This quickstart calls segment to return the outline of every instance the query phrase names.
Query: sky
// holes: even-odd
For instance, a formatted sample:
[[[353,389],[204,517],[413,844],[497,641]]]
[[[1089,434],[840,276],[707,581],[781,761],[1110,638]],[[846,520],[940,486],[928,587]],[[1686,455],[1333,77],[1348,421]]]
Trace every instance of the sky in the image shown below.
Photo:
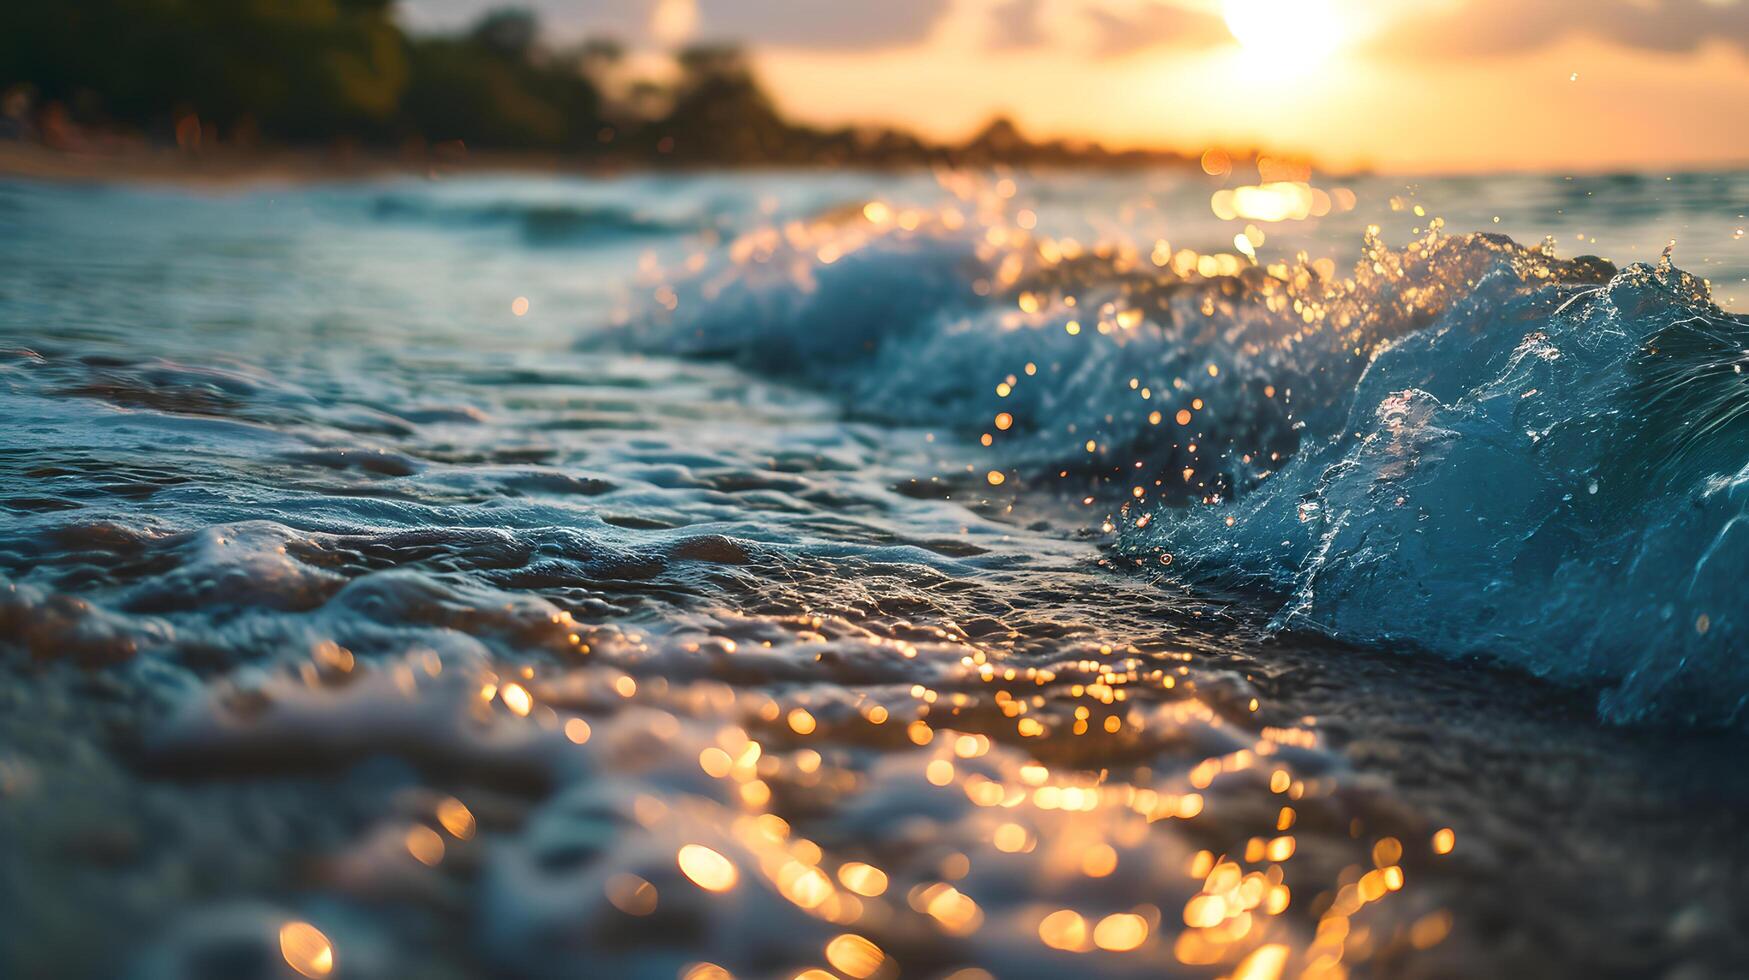
[[[995,113],[1010,114],[1030,136],[1092,138],[1117,146],[1250,147],[1307,154],[1331,167],[1426,172],[1550,169],[1584,172],[1630,167],[1654,169],[1749,163],[1749,0],[518,0],[536,12],[556,42],[603,34],[652,53],[695,41],[743,42],[780,107],[795,118],[823,124],[894,123],[938,139],[962,139]],[[417,30],[457,28],[503,0],[401,0],[402,15]]]

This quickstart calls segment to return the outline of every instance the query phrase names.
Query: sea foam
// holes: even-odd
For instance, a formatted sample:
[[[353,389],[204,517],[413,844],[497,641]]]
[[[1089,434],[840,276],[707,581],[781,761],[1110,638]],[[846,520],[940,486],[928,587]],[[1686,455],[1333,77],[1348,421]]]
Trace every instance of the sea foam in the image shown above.
[[[787,235],[757,234],[723,247],[700,271],[676,278],[663,302],[604,335],[664,353],[724,357],[830,388],[858,415],[987,437],[993,467],[1030,485],[1066,486],[1100,504],[1115,561],[1213,588],[1277,596],[1276,628],[1313,630],[1358,643],[1504,661],[1554,680],[1601,689],[1600,710],[1609,719],[1721,723],[1739,720],[1749,691],[1742,582],[1749,576],[1749,381],[1749,323],[1711,304],[1705,284],[1667,264],[1620,269],[1593,256],[1567,260],[1497,235],[1445,235],[1438,226],[1401,249],[1369,236],[1352,271],[1306,260],[1232,269],[1154,259],[1126,247],[1064,249],[1045,238],[940,227],[871,230],[855,219]]]

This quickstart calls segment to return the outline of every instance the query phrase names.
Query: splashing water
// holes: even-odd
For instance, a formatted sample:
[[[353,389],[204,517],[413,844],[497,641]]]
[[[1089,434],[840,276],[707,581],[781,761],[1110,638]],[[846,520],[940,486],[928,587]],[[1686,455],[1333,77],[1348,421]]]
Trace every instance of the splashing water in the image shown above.
[[[1710,304],[1705,286],[1670,263],[1671,242],[1656,268],[1554,258],[1552,243],[1530,250],[1498,235],[1447,236],[1435,218],[1422,239],[1392,250],[1369,227],[1361,258],[1347,278],[1304,260],[1205,276],[1183,261],[1165,269],[1121,247],[1069,252],[1043,236],[963,233],[928,221],[889,240],[821,226],[801,241],[740,241],[725,268],[692,279],[674,313],[638,320],[637,341],[658,349],[728,354],[828,385],[870,417],[985,432],[1002,465],[1038,485],[1073,472],[1097,479],[1096,497],[1124,500],[1104,526],[1118,533],[1115,553],[1223,588],[1262,588],[1288,597],[1275,626],[1313,628],[1346,639],[1505,659],[1551,678],[1607,685],[1606,716],[1733,722],[1749,697],[1749,668],[1740,660],[1739,582],[1749,551],[1738,539],[1749,472],[1748,322]],[[989,390],[991,364],[1026,362]],[[792,261],[824,247],[833,251],[818,265]]]
[[[1591,719],[1732,722],[1749,681],[1729,652],[1742,644],[1745,325],[1679,269],[1578,259],[1367,204],[1261,230],[1209,215],[1209,183],[1176,176],[707,176],[272,189],[230,196],[0,184],[0,408],[0,693],[0,971],[9,975],[846,977],[1587,975],[1607,971],[1728,975],[1741,960],[1749,851],[1728,815],[1749,798],[1738,735],[1593,725]],[[1568,182],[1528,177],[1422,186],[1487,213],[1542,198],[1628,242],[1744,185],[1726,174],[1709,184],[1599,179],[1599,211],[1572,209]],[[1341,200],[1385,203],[1405,190],[1360,178]]]

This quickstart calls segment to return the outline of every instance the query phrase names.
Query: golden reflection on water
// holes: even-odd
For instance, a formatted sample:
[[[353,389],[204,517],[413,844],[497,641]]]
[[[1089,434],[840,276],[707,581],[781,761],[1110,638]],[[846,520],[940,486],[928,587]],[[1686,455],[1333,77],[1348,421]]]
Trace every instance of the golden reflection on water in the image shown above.
[[[467,806],[454,797],[447,797],[437,805],[436,812],[437,819],[448,832],[459,840],[470,840],[475,833],[476,823],[474,816]]]
[[[292,921],[284,924],[279,931],[280,949],[285,962],[295,971],[305,977],[322,979],[335,971],[336,959],[333,946],[327,936],[308,922]]]
[[[734,887],[739,877],[735,865],[720,853],[701,844],[688,844],[681,847],[677,855],[677,863],[685,875],[702,889],[714,892],[726,891]]]
[[[560,665],[502,665],[459,680],[428,650],[395,675],[401,692],[460,682],[475,721],[490,731],[525,731],[578,755],[603,784],[634,788],[633,823],[590,884],[606,915],[661,924],[783,903],[817,926],[811,964],[793,976],[891,977],[920,962],[934,975],[981,980],[1016,962],[1094,974],[1186,973],[1251,980],[1344,977],[1360,963],[1437,947],[1453,928],[1449,913],[1414,894],[1412,870],[1455,849],[1452,828],[1374,832],[1323,748],[1315,719],[1280,716],[1246,678],[1204,669],[1190,653],[1078,642],[1053,663],[1014,657],[1000,631],[986,643],[945,628],[906,623],[890,637],[808,613],[741,620],[723,613],[724,635],[648,636],[594,628],[559,610],[541,624]],[[1266,233],[1249,223],[1233,238],[1237,254],[1201,254],[1160,241],[1147,250],[1091,246],[1038,233],[1037,218],[1011,216],[1012,181],[980,186],[946,175],[960,204],[930,211],[872,200],[843,215],[757,230],[729,246],[735,264],[784,264],[778,273],[801,280],[888,235],[971,228],[991,272],[976,291],[1012,297],[1010,327],[1061,330],[1085,343],[1124,343],[1172,315],[1210,316],[1243,304],[1278,316],[1285,330],[1258,341],[1287,347],[1319,340],[1365,355],[1383,318],[1441,307],[1448,283],[1413,283],[1406,269],[1443,248],[1435,220],[1427,238],[1398,253],[1369,235],[1361,263],[1344,279],[1327,258],[1258,264]],[[1177,378],[1126,377],[1123,390],[1146,405],[1148,422],[1182,439],[1191,464],[1156,478],[1138,473],[1123,505],[1099,526],[1144,526],[1165,482],[1213,496],[1198,463],[1202,425],[1229,376],[1212,360]],[[1353,195],[1294,181],[1224,190],[1214,206],[1242,220],[1283,221],[1353,206]],[[990,384],[1005,406],[979,441],[988,448],[1023,435],[1026,386],[1048,383],[1030,361]],[[281,932],[286,962],[311,978],[332,970],[333,946],[305,923]],[[421,820],[402,831],[406,853],[435,872],[457,873],[444,836]],[[487,834],[460,789],[425,812],[456,843]],[[356,673],[351,653],[327,645],[301,679],[315,689]],[[1123,297],[1094,297],[1083,290],[1085,264],[1144,275]],[[733,958],[704,945],[677,976],[708,980],[742,969]],[[652,297],[672,310],[680,294],[653,268]],[[1260,447],[1243,461],[1264,468],[1278,461]],[[1009,473],[989,467],[981,484],[1003,487]],[[1073,444],[1097,455],[1108,446],[1079,434]],[[1404,286],[1380,301],[1380,280]],[[1259,382],[1263,400],[1286,394]]]
[[[1087,975],[1195,975],[1262,978],[1338,978],[1376,960],[1392,965],[1444,943],[1454,925],[1435,894],[1416,894],[1423,869],[1455,852],[1455,831],[1373,810],[1323,744],[1315,718],[1285,717],[1247,677],[1207,666],[1193,653],[1075,639],[1054,662],[1018,656],[1002,632],[978,641],[946,628],[904,624],[904,639],[877,636],[844,620],[812,615],[746,617],[717,613],[721,633],[631,634],[576,622],[549,623],[555,662],[466,664],[412,651],[401,663],[357,665],[345,677],[289,674],[305,701],[279,690],[269,698],[299,724],[335,728],[325,717],[381,719],[412,705],[453,703],[479,741],[448,744],[464,758],[552,757],[564,773],[551,807],[562,816],[572,791],[614,792],[625,818],[611,833],[579,824],[560,839],[596,841],[567,907],[588,944],[656,937],[689,955],[676,976],[768,976],[736,942],[750,919],[779,921],[788,954],[811,956],[787,969],[861,978],[1050,970]],[[388,824],[404,873],[468,878],[531,835],[530,818],[492,818],[495,795],[462,783],[432,794]],[[309,978],[334,972],[335,946],[307,923],[286,923],[279,938],[286,963]],[[280,737],[271,711],[257,718],[266,739]],[[435,730],[450,738],[455,721],[439,711]]]
[[[907,957],[979,959],[985,942],[1074,956],[1091,973],[1192,968],[1230,977],[1340,977],[1377,954],[1431,949],[1451,931],[1450,914],[1421,902],[1391,909],[1413,882],[1407,866],[1453,852],[1451,828],[1428,829],[1416,844],[1392,833],[1368,838],[1361,818],[1345,816],[1337,777],[1295,771],[1322,754],[1314,722],[1277,718],[1248,685],[1202,674],[1192,657],[1106,644],[1058,664],[1007,666],[1000,645],[860,639],[865,657],[884,649],[931,682],[868,688],[761,690],[622,673],[664,649],[659,639],[591,636],[592,650],[567,672],[502,669],[472,683],[499,724],[544,729],[611,770],[633,737],[640,753],[722,785],[722,807],[682,792],[643,793],[636,800],[637,822],[652,835],[680,819],[695,830],[667,852],[682,888],[717,901],[755,903],[768,894],[832,929],[819,945],[820,967],[842,977],[897,977]],[[658,916],[671,898],[657,865],[628,865],[600,880],[607,906],[632,919]],[[837,814],[884,803],[938,821],[907,853],[864,840]],[[453,840],[467,841],[482,831],[463,798],[446,795],[428,813]],[[419,863],[436,868],[445,858],[444,837],[422,822],[405,831],[405,847]],[[800,617],[787,656],[832,646],[823,619]],[[288,962],[319,970],[320,948],[306,933],[291,931],[284,941]],[[716,637],[677,645],[731,664],[747,641]],[[681,976],[727,976],[731,969],[714,959],[694,961]],[[1223,746],[1201,757],[1184,753],[1198,744]]]
[[[1358,261],[1344,268],[1335,258],[1299,252],[1263,257],[1269,231],[1356,210],[1360,203],[1350,187],[1315,185],[1310,167],[1300,161],[1264,157],[1256,161],[1258,183],[1219,187],[1209,201],[1213,217],[1233,227],[1231,251],[1203,251],[1170,242],[1084,241],[1047,232],[1037,211],[1018,205],[1019,185],[1011,176],[945,171],[935,174],[948,203],[920,207],[873,199],[855,207],[753,229],[728,244],[726,268],[712,268],[715,238],[670,268],[648,255],[640,286],[664,311],[673,312],[690,283],[707,305],[733,285],[753,283],[803,294],[814,292],[823,270],[859,253],[892,243],[935,237],[972,242],[978,268],[970,288],[975,295],[1010,300],[997,330],[1060,330],[1087,343],[1123,344],[1183,335],[1199,347],[1198,320],[1239,339],[1229,354],[1254,368],[1270,363],[1263,350],[1286,353],[1314,344],[1359,364],[1392,339],[1421,325],[1471,289],[1488,264],[1506,256],[1531,283],[1559,274],[1551,242],[1536,250],[1444,233],[1444,222],[1400,195],[1387,203],[1426,221],[1403,249],[1388,247],[1377,224],[1367,226]],[[1063,458],[1135,478],[1117,512],[1092,523],[1106,534],[1147,526],[1157,505],[1189,501],[1218,504],[1230,496],[1233,483],[1264,479],[1294,447],[1255,423],[1230,432],[1233,418],[1280,416],[1283,430],[1295,424],[1291,378],[1223,379],[1219,363],[1193,374],[1125,379],[1152,426],[1176,425],[1156,438],[1176,451],[1127,454],[1131,446],[1068,429],[1061,433]],[[1029,394],[1046,401],[1085,397],[1104,404],[1101,392],[1047,390],[1073,380],[1028,361],[1023,375],[1009,366],[992,367],[993,394],[1004,402]],[[1021,408],[1003,408],[975,441],[992,452],[1007,453],[1010,441],[1040,438]],[[1230,156],[1211,150],[1202,167],[1212,177],[1237,179]],[[1010,486],[1014,472],[1001,465],[971,468],[990,487]],[[1169,202],[1144,194],[1125,208],[1165,209]],[[1241,437],[1261,444],[1237,445],[1216,436]]]

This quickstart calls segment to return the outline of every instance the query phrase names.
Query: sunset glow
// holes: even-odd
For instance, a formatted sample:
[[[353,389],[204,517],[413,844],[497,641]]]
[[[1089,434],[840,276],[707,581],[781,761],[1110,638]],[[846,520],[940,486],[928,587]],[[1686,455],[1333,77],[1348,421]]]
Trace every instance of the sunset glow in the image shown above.
[[[1749,247],[1749,0],[182,0],[0,4],[0,536],[0,977],[515,977],[845,980],[1192,977],[1231,980],[1742,975],[1749,891]]]
[[[1273,72],[1298,72],[1319,64],[1335,51],[1343,40],[1342,25],[1328,0],[1223,0],[1222,11],[1224,20],[1253,67]]]
[[[1010,116],[1031,136],[1094,139],[1116,146],[1257,146],[1306,153],[1331,166],[1438,172],[1559,168],[1585,172],[1640,166],[1718,166],[1749,160],[1749,129],[1721,124],[1749,105],[1749,53],[1740,42],[1749,2],[1724,0],[1671,8],[1611,0],[1592,9],[1563,3],[1520,7],[1498,0],[1409,3],[1363,0],[909,0],[910,18],[868,16],[846,24],[776,0],[745,6],[708,0],[678,0],[624,5],[626,13],[610,14],[561,0],[533,2],[553,32],[574,38],[604,34],[626,41],[634,60],[686,42],[745,41],[779,108],[816,124],[894,124],[940,139],[961,139],[998,113]],[[409,18],[435,27],[462,24],[490,4],[483,0],[408,0]]]

